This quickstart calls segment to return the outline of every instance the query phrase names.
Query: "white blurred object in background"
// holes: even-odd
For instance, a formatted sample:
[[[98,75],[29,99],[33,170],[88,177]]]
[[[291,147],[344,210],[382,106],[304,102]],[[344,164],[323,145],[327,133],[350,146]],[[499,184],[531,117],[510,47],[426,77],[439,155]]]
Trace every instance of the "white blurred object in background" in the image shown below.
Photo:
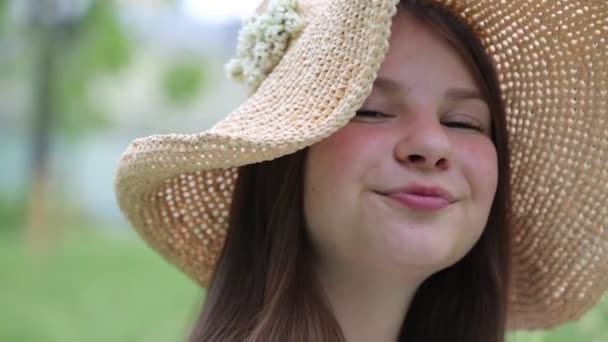
[[[230,0],[226,1],[208,0],[181,0],[181,7],[187,15],[194,19],[207,22],[221,22],[228,21],[235,18],[245,18],[251,15],[255,10],[261,1],[257,0]]]

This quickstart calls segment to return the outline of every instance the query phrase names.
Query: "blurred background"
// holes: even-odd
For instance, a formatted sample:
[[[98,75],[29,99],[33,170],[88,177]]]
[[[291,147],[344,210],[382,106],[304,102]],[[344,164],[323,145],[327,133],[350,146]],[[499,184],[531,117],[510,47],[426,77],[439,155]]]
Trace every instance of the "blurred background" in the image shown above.
[[[244,89],[226,79],[223,66],[233,54],[240,23],[257,7],[258,0],[0,0],[0,341],[183,341],[203,303],[204,292],[145,246],[132,231],[116,206],[113,189],[114,170],[121,153],[133,138],[158,133],[190,133],[206,129],[246,98]],[[604,301],[580,321],[549,332],[516,332],[509,335],[510,342],[608,341],[608,302]]]

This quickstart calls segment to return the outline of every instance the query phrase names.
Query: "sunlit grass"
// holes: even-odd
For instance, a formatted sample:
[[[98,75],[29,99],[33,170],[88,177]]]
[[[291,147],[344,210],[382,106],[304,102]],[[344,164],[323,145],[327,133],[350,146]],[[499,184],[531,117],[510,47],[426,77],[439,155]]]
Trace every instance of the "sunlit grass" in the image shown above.
[[[195,284],[161,259],[140,240],[131,234],[115,233],[111,234],[100,230],[73,230],[49,245],[48,250],[35,252],[26,247],[19,231],[0,230],[0,341],[16,341],[23,342],[36,341],[87,342],[105,341],[183,341],[200,307],[202,292]],[[608,342],[608,303],[606,301],[580,321],[549,332],[518,332],[509,334],[509,342]]]
[[[0,236],[0,315],[0,341],[90,341],[170,341],[183,340],[190,323],[197,313],[202,293],[190,280],[183,276],[150,251],[141,240],[79,230],[51,246],[47,252],[34,252],[26,248],[19,236],[13,233]]]

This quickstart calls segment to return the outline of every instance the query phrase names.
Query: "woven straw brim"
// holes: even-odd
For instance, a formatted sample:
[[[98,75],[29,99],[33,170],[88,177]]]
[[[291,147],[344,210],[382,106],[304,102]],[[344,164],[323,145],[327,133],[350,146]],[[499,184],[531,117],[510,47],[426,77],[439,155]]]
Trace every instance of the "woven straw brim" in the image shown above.
[[[608,285],[608,5],[605,1],[443,0],[439,2],[466,21],[479,36],[498,73],[506,106],[512,165],[513,213],[513,280],[509,305],[509,328],[547,328],[578,318],[598,302]],[[159,135],[133,141],[120,161],[116,178],[116,189],[119,205],[133,226],[152,248],[203,286],[207,285],[224,242],[228,214],[237,168],[243,165],[277,158],[318,142],[346,124],[368,95],[377,71],[388,47],[391,19],[395,12],[396,0],[335,0],[324,6],[322,1],[302,2],[302,10],[309,13],[306,28],[292,44],[280,63],[247,101],[209,131],[192,135]]]

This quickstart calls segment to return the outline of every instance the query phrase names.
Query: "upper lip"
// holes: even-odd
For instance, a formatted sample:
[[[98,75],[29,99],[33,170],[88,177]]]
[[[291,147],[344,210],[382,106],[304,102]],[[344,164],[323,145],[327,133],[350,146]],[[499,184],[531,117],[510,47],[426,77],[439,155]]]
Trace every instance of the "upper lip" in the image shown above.
[[[445,199],[452,204],[455,200],[455,197],[449,191],[442,187],[437,185],[423,184],[413,183],[404,187],[395,189],[387,192],[386,195],[405,194],[412,194],[422,196],[436,197],[440,197]]]

